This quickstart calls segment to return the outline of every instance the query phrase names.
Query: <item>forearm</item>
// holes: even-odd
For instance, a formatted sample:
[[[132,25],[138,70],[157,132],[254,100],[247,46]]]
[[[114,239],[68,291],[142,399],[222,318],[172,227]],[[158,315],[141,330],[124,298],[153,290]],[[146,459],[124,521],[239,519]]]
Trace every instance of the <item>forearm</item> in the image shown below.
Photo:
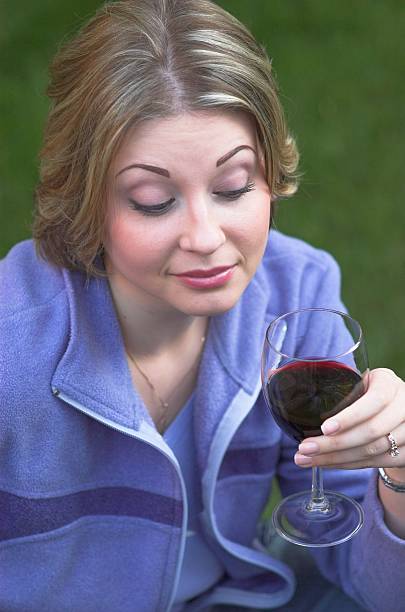
[[[379,497],[384,510],[384,520],[387,526],[394,534],[403,539],[405,539],[405,492],[396,492],[385,486],[380,478],[378,484]],[[405,484],[405,468],[385,468],[387,475],[391,478]]]

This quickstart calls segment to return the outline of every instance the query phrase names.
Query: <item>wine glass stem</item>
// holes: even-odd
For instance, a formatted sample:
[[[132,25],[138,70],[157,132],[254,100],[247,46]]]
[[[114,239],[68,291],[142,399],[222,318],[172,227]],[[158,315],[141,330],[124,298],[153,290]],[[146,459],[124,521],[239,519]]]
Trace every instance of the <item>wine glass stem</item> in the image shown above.
[[[328,512],[330,508],[329,500],[324,496],[323,481],[323,475],[321,467],[312,467],[312,480],[311,497],[306,506],[307,511],[312,512],[318,511],[319,512]]]

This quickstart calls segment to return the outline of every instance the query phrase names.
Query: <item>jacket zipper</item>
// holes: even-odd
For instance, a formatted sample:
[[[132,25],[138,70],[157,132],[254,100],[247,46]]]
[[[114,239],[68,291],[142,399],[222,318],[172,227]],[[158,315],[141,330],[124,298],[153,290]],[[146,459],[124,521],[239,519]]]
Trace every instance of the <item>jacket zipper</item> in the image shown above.
[[[188,519],[188,508],[186,490],[184,480],[176,458],[167,446],[167,450],[156,442],[150,439],[144,434],[139,434],[135,432],[130,428],[120,425],[95,413],[76,401],[67,396],[56,387],[52,387],[52,392],[54,396],[59,398],[71,406],[99,422],[114,430],[141,441],[151,446],[163,454],[171,463],[175,469],[180,481],[182,494],[183,510],[183,516],[181,532],[180,548],[172,591],[166,611],[170,611],[173,605],[177,590],[183,561],[186,540]]]

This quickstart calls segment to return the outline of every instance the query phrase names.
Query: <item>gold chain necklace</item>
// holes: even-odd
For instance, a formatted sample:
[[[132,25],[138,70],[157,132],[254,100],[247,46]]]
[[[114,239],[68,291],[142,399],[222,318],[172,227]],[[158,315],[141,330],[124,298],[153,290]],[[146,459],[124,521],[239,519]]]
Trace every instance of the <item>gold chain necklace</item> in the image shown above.
[[[162,412],[162,416],[165,420],[166,415],[169,408],[169,403],[162,398],[158,392],[155,386],[152,382],[148,375],[144,372],[128,349],[129,348],[125,347],[126,353],[131,362],[144,379],[151,391],[154,396],[157,400]],[[200,352],[197,358],[183,376],[183,381],[187,378],[194,368],[201,354]],[[201,345],[203,345],[205,341],[206,337],[202,335],[201,340]],[[168,397],[169,400],[174,392],[173,390]]]

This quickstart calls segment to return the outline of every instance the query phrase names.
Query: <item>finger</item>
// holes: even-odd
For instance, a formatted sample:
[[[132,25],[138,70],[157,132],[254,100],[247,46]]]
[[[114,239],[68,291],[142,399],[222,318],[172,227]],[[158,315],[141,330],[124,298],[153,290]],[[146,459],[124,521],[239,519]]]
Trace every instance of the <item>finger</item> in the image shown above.
[[[334,435],[360,424],[369,419],[378,413],[386,406],[392,402],[401,386],[403,382],[393,371],[385,368],[378,368],[369,373],[368,381],[369,387],[365,394],[359,399],[336,415],[324,421],[321,427],[323,434],[329,436]]]
[[[371,443],[344,450],[307,456],[299,450],[295,457],[295,461],[297,465],[310,466],[346,468],[356,465],[359,467],[405,467],[405,422],[391,432],[399,450],[399,454],[393,457],[390,453],[391,445],[387,435],[382,435]]]
[[[360,447],[371,449],[370,454],[378,454],[381,447],[381,441],[385,439],[387,444],[386,435],[401,426],[405,421],[405,397],[401,401],[401,396],[397,396],[399,397],[384,410],[368,420],[358,425],[353,428],[333,436],[321,436],[305,439],[298,447],[299,452],[305,455],[317,455],[325,453],[332,453]],[[371,452],[377,445],[377,453]]]
[[[369,468],[374,466],[367,465],[364,461],[332,465],[323,465],[315,466],[311,461],[303,463],[302,464],[298,462],[298,456],[296,461],[294,457],[295,462],[298,467],[304,468],[321,467],[325,469],[344,469],[351,470]],[[389,467],[387,466],[380,466],[383,467]]]

